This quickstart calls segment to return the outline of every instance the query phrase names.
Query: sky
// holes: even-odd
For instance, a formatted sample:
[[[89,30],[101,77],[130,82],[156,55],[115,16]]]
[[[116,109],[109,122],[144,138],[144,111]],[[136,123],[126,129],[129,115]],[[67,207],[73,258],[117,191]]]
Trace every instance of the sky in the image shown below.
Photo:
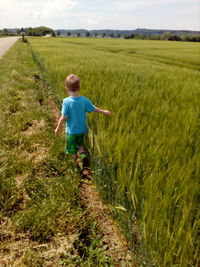
[[[90,30],[95,29],[109,29],[132,30],[138,28],[180,30],[200,30],[200,0],[115,0],[0,0],[0,29],[9,28],[34,27],[43,25],[55,29],[86,29]]]

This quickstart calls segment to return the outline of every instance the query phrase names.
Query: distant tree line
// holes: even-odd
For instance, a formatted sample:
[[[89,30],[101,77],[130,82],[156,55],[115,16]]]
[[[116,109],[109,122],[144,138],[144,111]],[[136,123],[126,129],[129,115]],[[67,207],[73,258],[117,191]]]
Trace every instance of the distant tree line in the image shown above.
[[[3,36],[9,36],[16,35],[14,34],[7,29],[5,28],[2,30],[0,30],[0,35]]]
[[[200,35],[186,34],[179,35],[177,34],[173,34],[169,32],[167,32],[163,34],[152,35],[140,34],[119,34],[121,33],[116,34],[112,33],[106,34],[105,32],[100,34],[96,33],[93,33],[93,34],[88,31],[85,33],[81,33],[79,32],[75,33],[68,31],[65,35],[61,34],[61,32],[56,32],[57,36],[78,37],[84,37],[103,38],[115,38],[132,39],[151,40],[160,40],[179,41],[199,42],[200,42]]]
[[[131,31],[109,30],[94,30],[90,31],[81,29],[79,30],[58,30],[54,31],[53,29],[43,26],[33,28],[31,27],[23,29],[23,30],[27,36],[44,36],[48,34],[54,37],[57,36],[87,37],[102,38],[122,38],[127,39],[158,40],[181,41],[196,42],[200,42],[200,36],[199,32],[185,31],[171,31],[173,32],[168,31],[164,32],[163,30],[158,30],[138,29]],[[9,29],[3,28],[5,29],[0,30],[0,36],[13,36],[20,35],[22,29],[14,28],[16,29]]]
[[[128,32],[128,30],[126,34],[122,33],[127,31],[119,31],[105,30],[105,33],[101,30],[95,30],[91,31],[83,30],[57,30],[55,31],[57,36],[78,37],[83,37],[104,38],[115,38],[132,39],[153,40],[160,40],[179,41],[200,42],[200,34],[192,33],[188,31],[184,31],[176,33],[171,32],[158,31],[154,31],[159,33],[155,34],[152,30],[140,31],[145,33],[136,33]]]
[[[5,36],[13,36],[20,35],[22,31],[25,32],[25,35],[30,36],[44,36],[48,34],[50,34],[52,36],[56,36],[56,34],[53,29],[43,26],[39,26],[41,27],[37,27],[31,28],[33,27],[26,28],[22,29],[24,28],[18,29],[20,28],[12,29],[8,29],[4,28],[3,30],[0,30],[0,35]]]
[[[54,31],[53,30],[53,29],[47,27],[42,26],[38,27],[32,28],[33,27],[25,28],[24,32],[25,30],[25,35],[30,36],[44,36],[49,34],[53,36],[55,36],[56,35]]]
[[[123,37],[126,39],[132,39],[155,40],[161,40],[178,41],[183,41],[196,42],[200,42],[200,35],[186,34],[177,35],[179,34],[173,34],[169,32],[165,32],[164,34],[160,35],[150,35],[138,34],[124,35]]]

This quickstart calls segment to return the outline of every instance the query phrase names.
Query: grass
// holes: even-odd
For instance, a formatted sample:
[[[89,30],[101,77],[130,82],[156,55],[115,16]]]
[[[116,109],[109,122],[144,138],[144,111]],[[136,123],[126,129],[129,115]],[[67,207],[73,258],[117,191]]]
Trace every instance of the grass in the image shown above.
[[[33,60],[29,46],[19,41],[0,61],[1,70],[0,75],[1,80],[0,91],[0,110],[1,114],[0,129],[0,144],[1,148],[0,167],[1,182],[0,187],[1,196],[0,203],[1,210],[0,214],[1,226],[1,264],[8,266],[89,266],[95,264],[99,266],[113,266],[115,260],[106,255],[104,245],[96,224],[88,218],[80,203],[79,190],[80,176],[69,159],[64,152],[64,139],[54,135],[56,108],[54,104],[52,91],[42,72],[38,68],[37,64]]]
[[[64,80],[69,73],[75,73],[81,77],[82,93],[93,101],[95,105],[112,110],[114,115],[110,118],[106,118],[99,114],[92,114],[89,119],[89,146],[97,182],[105,199],[112,204],[118,217],[134,247],[138,245],[143,248],[143,262],[151,260],[161,266],[198,266],[199,262],[198,238],[199,212],[198,192],[199,166],[199,102],[200,98],[199,89],[200,80],[199,71],[199,44],[160,41],[124,40],[72,39],[59,38],[53,39],[30,38],[33,54],[40,60],[42,68],[48,73],[50,81],[58,95],[58,99],[65,97]],[[140,236],[135,238],[134,226],[136,216],[139,222]]]

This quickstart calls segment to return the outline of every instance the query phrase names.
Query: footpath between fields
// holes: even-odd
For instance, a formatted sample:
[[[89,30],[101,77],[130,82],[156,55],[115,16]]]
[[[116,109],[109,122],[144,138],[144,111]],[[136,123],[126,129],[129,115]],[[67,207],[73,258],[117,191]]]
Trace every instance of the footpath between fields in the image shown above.
[[[54,135],[55,120],[59,112],[54,100],[55,96],[48,81],[32,57],[29,45],[20,41],[1,60],[0,110],[2,117],[0,124],[0,134],[1,155],[0,159],[1,187],[1,211],[0,215],[1,225],[1,246],[0,265],[5,266],[120,266],[138,266],[137,260],[133,263],[128,243],[113,220],[110,210],[102,201],[94,183],[89,179],[82,180],[78,171],[63,151],[64,145],[63,138]]]

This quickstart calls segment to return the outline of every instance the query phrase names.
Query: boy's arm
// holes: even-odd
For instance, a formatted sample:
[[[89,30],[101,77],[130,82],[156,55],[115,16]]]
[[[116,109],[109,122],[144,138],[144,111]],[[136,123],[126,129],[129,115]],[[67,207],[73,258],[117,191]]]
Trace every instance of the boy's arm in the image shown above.
[[[61,125],[62,125],[63,121],[65,121],[67,117],[63,115],[62,114],[58,122],[57,126],[55,130],[55,134],[57,134],[59,130]]]
[[[94,111],[97,112],[101,113],[105,115],[111,115],[111,112],[108,110],[103,110],[99,108],[96,107]]]

